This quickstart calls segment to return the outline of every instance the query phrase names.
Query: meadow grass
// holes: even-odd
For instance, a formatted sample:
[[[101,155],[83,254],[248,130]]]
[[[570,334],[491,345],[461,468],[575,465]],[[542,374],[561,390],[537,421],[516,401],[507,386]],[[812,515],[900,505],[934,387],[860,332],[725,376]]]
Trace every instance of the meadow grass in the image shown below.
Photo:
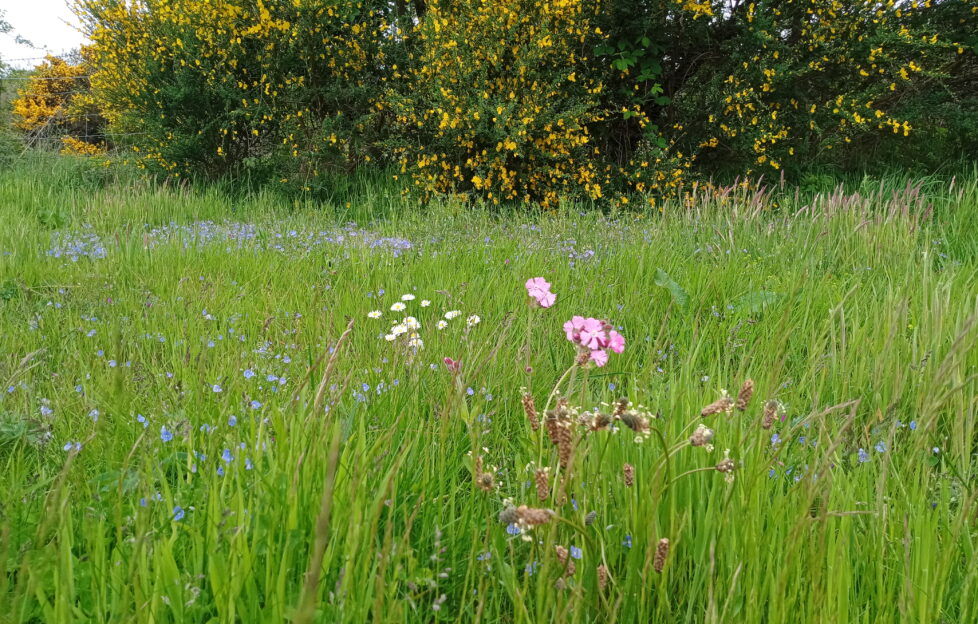
[[[978,622],[975,503],[978,340],[978,176],[956,181],[866,181],[845,194],[744,193],[668,207],[657,215],[604,214],[568,206],[551,214],[492,212],[447,202],[420,207],[385,186],[365,184],[359,197],[338,204],[297,204],[266,194],[168,188],[133,180],[88,179],[64,165],[0,172],[0,622],[45,622],[946,622]],[[575,314],[608,319],[627,342],[605,367],[574,368],[575,350],[561,326]],[[748,408],[701,417],[701,409],[749,380],[756,388]],[[418,317],[423,350],[383,337],[405,313]],[[525,280],[546,277],[558,299],[549,310],[528,307]],[[523,411],[523,388],[534,398],[539,420],[551,395],[568,403],[536,431]],[[538,527],[517,523],[520,506],[552,511]],[[622,396],[634,407],[603,430],[592,409],[611,416]],[[700,423],[713,430],[712,447],[688,443]],[[435,324],[451,309],[462,313],[440,331]],[[415,295],[403,313],[389,310],[405,294]],[[549,468],[540,500],[535,476]],[[715,470],[728,453],[734,472]],[[446,356],[462,363],[455,374],[442,361]],[[652,417],[645,431],[638,405]]]

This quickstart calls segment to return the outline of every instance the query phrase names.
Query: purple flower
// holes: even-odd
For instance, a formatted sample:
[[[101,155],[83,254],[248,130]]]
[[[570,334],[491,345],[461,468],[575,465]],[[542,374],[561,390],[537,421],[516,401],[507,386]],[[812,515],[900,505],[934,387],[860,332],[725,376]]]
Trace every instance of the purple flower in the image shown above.
[[[178,522],[185,518],[185,512],[183,508],[179,506],[175,506],[173,509],[173,514],[172,521]]]
[[[863,463],[868,462],[870,458],[868,453],[863,448],[859,448],[857,455],[859,463]]]
[[[516,536],[521,534],[521,529],[514,523],[510,523],[506,528],[506,532],[510,535]]]
[[[161,426],[161,439],[165,444],[173,439],[173,434],[165,426]]]

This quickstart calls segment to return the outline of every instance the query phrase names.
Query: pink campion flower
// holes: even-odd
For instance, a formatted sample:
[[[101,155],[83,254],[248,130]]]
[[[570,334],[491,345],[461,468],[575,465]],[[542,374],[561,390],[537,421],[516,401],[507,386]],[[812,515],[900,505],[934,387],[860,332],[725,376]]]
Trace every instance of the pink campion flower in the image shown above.
[[[579,331],[579,340],[580,344],[592,350],[601,349],[605,346],[607,339],[604,328],[604,323],[598,319],[592,318],[585,319],[583,328]]]
[[[525,285],[529,295],[541,308],[549,308],[555,303],[556,295],[550,291],[551,284],[542,277],[528,279]]]
[[[600,350],[593,350],[590,355],[590,359],[599,367],[603,367],[608,361],[609,357],[606,351],[598,349]]]
[[[579,342],[580,331],[584,329],[585,318],[581,316],[574,316],[571,320],[566,322],[563,326],[567,339],[572,342]]]
[[[461,363],[460,361],[456,361],[449,357],[446,357],[442,360],[450,372],[456,374],[460,371]]]
[[[614,352],[619,354],[623,352],[625,344],[625,340],[624,337],[614,330],[609,331],[609,337],[607,346]]]

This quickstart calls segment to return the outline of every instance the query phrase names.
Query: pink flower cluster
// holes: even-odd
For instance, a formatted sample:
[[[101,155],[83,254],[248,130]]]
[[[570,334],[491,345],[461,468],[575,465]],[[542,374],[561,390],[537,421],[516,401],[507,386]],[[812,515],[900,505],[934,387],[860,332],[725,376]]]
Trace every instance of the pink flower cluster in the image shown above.
[[[551,284],[542,277],[528,279],[525,285],[530,297],[539,307],[548,308],[552,306],[555,302],[556,295],[550,291]]]
[[[604,366],[609,360],[608,349],[619,354],[624,351],[625,339],[606,321],[590,317],[574,316],[571,320],[566,322],[563,327],[568,340],[576,344],[582,352],[590,351],[589,359],[600,367]]]

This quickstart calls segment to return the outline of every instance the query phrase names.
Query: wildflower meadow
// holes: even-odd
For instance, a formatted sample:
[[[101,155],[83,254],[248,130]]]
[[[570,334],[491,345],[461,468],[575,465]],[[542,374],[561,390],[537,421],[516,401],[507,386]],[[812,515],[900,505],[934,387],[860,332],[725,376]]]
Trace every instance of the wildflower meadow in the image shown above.
[[[58,163],[12,170],[0,178],[0,382],[0,603],[3,622],[674,622],[973,622],[977,619],[975,428],[978,423],[978,270],[976,178],[913,184],[891,180],[809,195],[730,190],[736,210],[705,197],[651,218],[570,207],[544,214],[476,210],[445,199],[419,213],[398,191],[367,185],[359,202],[304,207],[272,195],[141,185],[121,178],[93,182]]]
[[[978,0],[0,0],[0,624],[145,623],[772,624],[976,624],[978,609]]]

